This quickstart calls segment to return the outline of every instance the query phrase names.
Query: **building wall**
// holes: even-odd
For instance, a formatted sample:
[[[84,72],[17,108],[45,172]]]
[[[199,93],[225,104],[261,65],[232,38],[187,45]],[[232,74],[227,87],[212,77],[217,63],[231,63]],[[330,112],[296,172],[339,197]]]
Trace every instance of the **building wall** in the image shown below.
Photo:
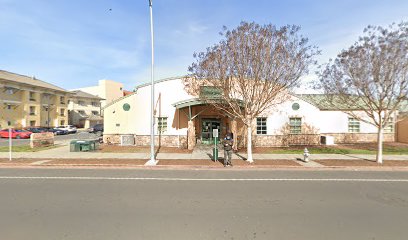
[[[70,102],[68,106],[69,114],[69,124],[74,125],[80,127],[87,128],[91,127],[96,124],[101,123],[102,123],[102,119],[99,123],[99,121],[94,121],[90,122],[90,121],[86,119],[93,115],[94,115],[93,112],[97,112],[96,116],[100,116],[101,108],[100,104],[100,100],[96,98],[95,99],[79,97],[74,97],[74,96],[70,98]],[[98,104],[95,106],[92,104],[93,102]],[[80,111],[84,111],[84,114],[81,114]]]
[[[405,118],[397,123],[397,141],[403,143],[408,143],[408,118]]]
[[[320,144],[320,135],[331,135],[335,137],[336,143],[374,141],[377,131],[374,126],[360,121],[360,133],[349,133],[348,127],[349,117],[347,114],[339,111],[322,111],[313,105],[294,96],[284,103],[266,112],[262,117],[267,117],[267,134],[263,135],[257,135],[256,130],[256,122],[253,127],[255,146],[284,146],[294,144]],[[104,110],[105,117],[104,120],[105,136],[110,137],[117,136],[121,134],[133,134],[136,136],[149,136],[150,132],[150,85],[139,88],[135,94],[127,96],[108,106]],[[161,136],[187,136],[187,119],[186,114],[172,106],[173,103],[184,100],[190,99],[194,97],[186,93],[183,85],[180,79],[160,82],[155,85],[155,104],[156,116],[167,117],[168,126],[166,131]],[[221,117],[224,127],[228,124],[227,118],[216,111],[208,110],[195,119],[196,136],[199,136],[201,129],[200,122],[200,118]],[[302,119],[302,131],[300,135],[288,137],[289,133],[289,119],[292,117],[297,117]],[[241,123],[239,129],[240,135],[234,137],[244,140],[246,132]],[[203,107],[196,106],[192,108],[192,115],[199,113]],[[385,135],[385,141],[394,141],[393,133]],[[131,106],[129,111],[124,111],[123,104],[128,104]],[[292,105],[297,102],[300,107],[298,110],[293,110]],[[157,135],[157,123],[155,126],[155,132]],[[225,134],[223,129],[221,134]]]
[[[150,113],[151,103],[150,105],[151,90],[150,85],[138,89],[135,93],[123,98],[104,109],[104,134],[125,134],[150,135]],[[155,85],[155,104],[156,116],[167,117],[168,130],[163,135],[187,135],[187,126],[185,125],[179,127],[179,119],[181,118],[185,119],[184,113],[177,111],[171,104],[175,103],[182,100],[193,98],[185,92],[181,80],[172,80],[170,81],[162,82]],[[122,108],[125,103],[130,104],[130,110],[126,111]],[[157,125],[155,125],[155,131],[157,134]]]
[[[67,99],[69,95],[67,92],[60,92],[49,89],[40,88],[35,86],[28,86],[15,83],[3,82],[0,79],[1,84],[0,91],[0,128],[10,127],[19,128],[29,127],[30,125],[41,126],[47,126],[48,114],[45,110],[46,106],[50,106],[50,126],[58,126],[61,121],[67,122]],[[8,87],[14,87],[20,90],[12,94],[7,93]],[[45,100],[48,95],[50,96],[50,102]],[[60,96],[64,97],[64,102],[60,101]],[[32,106],[33,112],[29,111]],[[11,106],[9,110],[8,104]],[[9,125],[9,120],[11,124]]]
[[[99,80],[97,86],[86,87],[77,89],[74,90],[80,90],[99,97],[105,99],[101,101],[101,106],[103,107],[111,102],[120,98],[123,96],[123,84],[121,83],[110,80]]]

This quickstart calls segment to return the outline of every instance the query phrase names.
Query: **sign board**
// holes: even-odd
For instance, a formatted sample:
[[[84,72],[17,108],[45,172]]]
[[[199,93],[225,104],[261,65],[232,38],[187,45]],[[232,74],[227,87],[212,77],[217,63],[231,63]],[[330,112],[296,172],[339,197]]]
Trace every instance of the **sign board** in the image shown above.
[[[201,86],[200,88],[200,92],[199,97],[204,99],[207,98],[220,98],[222,95],[222,90],[216,87],[212,86]]]
[[[218,136],[219,132],[218,134],[218,129],[213,129],[213,137],[218,137]]]
[[[41,133],[32,133],[30,136],[30,147],[32,148],[46,146],[53,146],[54,144],[54,134],[51,132],[45,132]]]

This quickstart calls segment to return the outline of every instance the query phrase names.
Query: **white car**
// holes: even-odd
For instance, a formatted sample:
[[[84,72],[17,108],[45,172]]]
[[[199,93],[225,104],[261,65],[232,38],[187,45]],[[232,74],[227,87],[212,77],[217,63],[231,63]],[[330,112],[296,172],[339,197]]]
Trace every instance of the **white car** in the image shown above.
[[[77,128],[75,126],[71,125],[63,125],[55,128],[57,129],[66,130],[69,134],[71,133],[75,133],[77,132]]]

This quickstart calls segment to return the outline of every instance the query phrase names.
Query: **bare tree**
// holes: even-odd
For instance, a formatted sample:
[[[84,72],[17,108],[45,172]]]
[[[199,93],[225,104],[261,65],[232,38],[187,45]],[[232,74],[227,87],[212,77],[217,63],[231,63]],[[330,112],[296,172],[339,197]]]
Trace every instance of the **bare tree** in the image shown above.
[[[395,116],[403,100],[407,98],[408,86],[408,23],[404,22],[397,25],[393,24],[386,28],[374,26],[368,26],[364,31],[365,35],[358,40],[355,44],[348,49],[341,52],[336,59],[325,66],[320,74],[320,81],[317,85],[323,89],[326,94],[326,99],[328,103],[343,111],[352,117],[372,125],[378,128],[378,149],[376,159],[378,163],[382,163],[383,130]]]
[[[198,54],[194,54],[195,62],[189,67],[190,77],[186,79],[185,84],[189,93],[196,93],[204,86],[210,86],[217,90],[213,97],[204,96],[207,102],[229,115],[242,121],[247,126],[247,146],[248,156],[247,161],[253,162],[252,151],[252,126],[256,118],[272,107],[284,101],[289,97],[288,92],[299,84],[300,77],[308,72],[308,66],[314,63],[313,56],[318,53],[315,47],[308,45],[308,40],[298,34],[300,27],[296,26],[285,26],[278,28],[271,24],[262,26],[255,23],[242,22],[235,30],[229,30],[225,27],[220,34],[224,38],[217,44]]]

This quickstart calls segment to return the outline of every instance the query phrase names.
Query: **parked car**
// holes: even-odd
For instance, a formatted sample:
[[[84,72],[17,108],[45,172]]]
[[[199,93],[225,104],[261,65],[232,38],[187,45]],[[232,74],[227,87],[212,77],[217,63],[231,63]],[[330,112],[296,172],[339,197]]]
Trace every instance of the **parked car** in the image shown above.
[[[91,133],[102,133],[104,131],[104,127],[103,124],[95,124],[97,125],[92,126],[94,127],[88,128],[88,132]]]
[[[57,127],[54,129],[65,130],[70,134],[71,133],[75,133],[77,132],[77,128],[75,126],[71,125],[65,125]]]
[[[48,127],[47,132],[51,132],[55,135],[64,135],[68,134],[68,131],[66,130],[55,128],[49,128]]]
[[[30,136],[32,133],[32,132],[24,130],[22,130],[12,129],[11,133],[11,137],[14,138],[18,139],[23,138],[30,138]],[[9,129],[2,129],[4,130],[0,130],[0,137],[5,138],[9,138]]]
[[[33,133],[38,133],[47,132],[47,129],[46,128],[38,127],[29,127],[24,129],[26,130]]]

